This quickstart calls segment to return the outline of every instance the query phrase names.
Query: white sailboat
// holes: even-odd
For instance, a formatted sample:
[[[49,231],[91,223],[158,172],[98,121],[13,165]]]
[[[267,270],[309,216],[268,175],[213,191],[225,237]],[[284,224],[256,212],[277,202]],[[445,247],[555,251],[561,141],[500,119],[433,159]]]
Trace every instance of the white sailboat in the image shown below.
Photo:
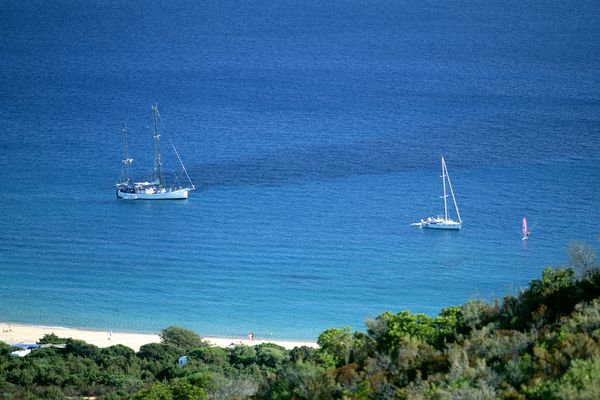
[[[423,228],[446,230],[459,230],[462,226],[462,222],[452,186],[444,158],[441,158],[442,174],[442,178],[444,209],[444,217],[436,216],[438,217],[430,217],[426,219],[421,219],[421,221],[411,225],[419,226]],[[449,188],[458,221],[449,218],[447,199],[448,198],[446,186]]]
[[[157,106],[153,104],[152,108],[153,120],[153,133],[155,153],[154,166],[154,179],[149,182],[132,182],[129,173],[129,168],[133,162],[133,158],[129,158],[127,139],[127,128],[124,129],[124,134],[125,146],[123,164],[123,180],[116,184],[116,194],[118,199],[133,200],[182,200],[188,198],[189,191],[194,190],[195,188],[184,166],[174,145],[172,145],[176,155],[186,176],[190,186],[167,186],[163,173],[160,149],[160,136],[159,126],[160,116]]]

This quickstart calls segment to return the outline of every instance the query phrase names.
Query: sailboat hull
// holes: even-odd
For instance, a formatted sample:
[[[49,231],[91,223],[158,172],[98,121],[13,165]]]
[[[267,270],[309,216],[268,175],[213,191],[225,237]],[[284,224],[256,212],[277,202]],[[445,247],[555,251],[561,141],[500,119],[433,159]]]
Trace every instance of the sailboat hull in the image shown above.
[[[423,223],[421,227],[429,229],[446,230],[460,230],[462,226],[462,224],[457,222],[451,221],[452,222],[432,223]]]
[[[125,144],[124,159],[122,160],[124,176],[121,177],[121,182],[116,184],[116,193],[117,199],[130,200],[183,200],[187,199],[190,191],[195,189],[174,145],[172,147],[191,186],[186,187],[178,186],[167,187],[164,178],[160,152],[160,132],[158,128],[159,124],[162,123],[156,103],[150,108],[152,109],[154,132],[154,147],[155,151],[153,181],[151,182],[132,182],[129,173],[129,168],[133,161],[129,156],[127,137],[127,128],[123,129],[124,134]]]
[[[151,193],[148,191],[136,191],[134,192],[124,191],[117,189],[116,194],[118,199],[131,200],[184,200],[188,198],[189,190],[187,187],[182,189],[173,190],[167,191],[158,191]]]
[[[444,218],[439,217],[430,217],[417,223],[413,223],[412,225],[428,229],[445,230],[460,230],[462,227],[462,222],[452,186],[444,158],[441,158],[443,195],[444,203]],[[447,185],[450,190],[456,214],[458,221],[455,221],[449,218],[448,212],[447,195],[447,191],[446,189]]]

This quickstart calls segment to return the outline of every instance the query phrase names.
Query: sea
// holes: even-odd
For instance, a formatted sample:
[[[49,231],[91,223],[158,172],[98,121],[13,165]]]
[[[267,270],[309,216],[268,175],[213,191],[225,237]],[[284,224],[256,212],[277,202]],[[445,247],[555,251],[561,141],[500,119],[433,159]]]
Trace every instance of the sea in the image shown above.
[[[333,1],[141,1],[3,0],[0,30],[0,321],[19,323],[146,332],[157,332],[171,325],[186,327],[206,336],[274,338],[315,340],[326,328],[347,326],[365,332],[365,321],[386,311],[437,314],[444,308],[476,299],[492,302],[518,293],[547,268],[569,265],[568,248],[574,241],[600,248],[600,1],[347,0]],[[154,166],[151,104],[157,104],[161,115],[161,148],[165,171],[186,181],[171,145],[175,145],[196,189],[186,201],[117,201],[114,186],[122,172],[123,128],[127,127],[133,176],[145,180]],[[409,224],[443,212],[440,158],[445,157],[464,227],[458,232],[429,231]],[[521,240],[522,216],[529,220],[530,239]]]

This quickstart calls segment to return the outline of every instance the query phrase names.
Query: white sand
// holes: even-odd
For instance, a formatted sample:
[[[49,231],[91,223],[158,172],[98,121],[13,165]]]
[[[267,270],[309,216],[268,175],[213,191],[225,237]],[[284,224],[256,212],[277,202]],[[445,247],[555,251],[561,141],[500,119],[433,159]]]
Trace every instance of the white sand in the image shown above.
[[[13,345],[21,343],[31,344],[35,343],[46,334],[53,333],[59,337],[78,339],[100,347],[108,347],[112,345],[121,344],[131,348],[136,351],[144,344],[160,342],[160,337],[156,334],[135,333],[115,331],[79,329],[59,327],[42,326],[19,324],[13,324],[5,322],[0,322],[0,341]],[[252,341],[247,337],[228,338],[210,337],[202,337],[212,345],[221,347],[225,347],[242,344],[249,345],[254,345],[264,343],[273,343],[288,349],[300,346],[317,347],[316,342],[285,340],[262,339],[259,337]]]

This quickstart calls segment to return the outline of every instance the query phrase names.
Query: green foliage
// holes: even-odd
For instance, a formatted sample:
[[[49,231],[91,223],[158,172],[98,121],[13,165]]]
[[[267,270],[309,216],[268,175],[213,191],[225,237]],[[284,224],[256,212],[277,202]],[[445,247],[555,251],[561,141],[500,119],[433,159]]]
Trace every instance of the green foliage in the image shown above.
[[[573,361],[569,369],[560,380],[557,389],[557,397],[560,399],[584,399],[595,400],[600,399],[600,358],[595,358],[584,360],[578,359]]]
[[[131,360],[135,357],[136,353],[130,348],[121,344],[117,344],[106,348],[101,349],[101,357],[110,359],[117,358],[121,358],[127,360]]]
[[[289,353],[286,349],[281,346],[275,344],[269,343],[263,343],[255,346],[256,356],[256,363],[261,366],[269,368],[275,368],[282,365],[284,363],[289,360]]]
[[[253,346],[240,345],[234,347],[230,352],[230,362],[235,365],[242,366],[247,366],[256,362],[256,350]]]
[[[273,344],[224,348],[211,347],[192,331],[171,326],[161,333],[162,343],[143,345],[137,353],[127,347],[118,345],[102,349],[78,340],[59,338],[52,334],[40,338],[40,343],[66,342],[66,349],[48,348],[34,350],[28,357],[16,359],[9,356],[12,347],[0,342],[0,399],[67,398],[94,397],[104,400],[129,399],[234,399],[238,400],[313,399],[359,400],[408,399],[499,399],[510,400],[600,399],[600,271],[588,268],[586,273],[575,275],[575,269],[549,269],[517,296],[508,296],[501,302],[487,304],[481,301],[470,301],[459,307],[445,308],[435,317],[403,311],[398,313],[386,312],[367,322],[367,332],[352,332],[349,327],[327,329],[318,338],[319,348],[299,347],[290,351]],[[571,265],[590,265],[590,254],[578,247]],[[182,368],[176,361],[183,355],[188,355],[189,363]]]
[[[203,347],[191,351],[187,354],[192,360],[197,360],[210,365],[215,368],[221,369],[230,364],[228,360],[229,356],[228,353],[225,349],[217,347]]]
[[[89,344],[81,340],[71,339],[67,339],[66,344],[66,352],[80,357],[96,359],[100,357],[101,352],[100,348],[94,345]]]
[[[169,345],[169,344],[181,349],[191,349],[201,347],[207,347],[208,343],[204,341],[201,337],[191,330],[179,327],[172,326],[165,329],[160,333],[161,341],[164,344]]]
[[[181,350],[170,344],[151,343],[141,346],[137,355],[140,359],[143,367],[147,371],[156,379],[161,379],[167,376],[167,369],[176,364],[179,357],[183,355]]]
[[[333,364],[333,366],[340,366],[349,364],[350,358],[354,343],[354,339],[350,326],[346,326],[342,329],[336,328],[332,328],[325,331],[320,335],[317,342],[319,346],[319,350],[317,352],[325,365]]]
[[[41,344],[63,344],[67,342],[67,338],[61,338],[56,335],[57,334],[51,333],[50,334],[46,334],[36,343]]]
[[[397,314],[388,312],[367,323],[368,335],[361,337],[350,332],[349,328],[331,328],[322,333],[318,341],[320,348],[314,353],[321,365],[325,366],[333,378],[336,385],[333,395],[340,398],[495,398],[511,399],[596,398],[595,381],[589,381],[596,371],[590,368],[592,361],[600,358],[600,300],[593,300],[600,296],[600,276],[593,272],[578,280],[573,269],[545,269],[540,280],[535,280],[517,297],[508,296],[501,305],[489,305],[481,301],[471,301],[461,307],[446,308],[436,317],[402,311]],[[270,378],[270,386],[279,397],[272,395],[257,398],[302,398],[293,389],[288,370],[278,370],[277,378]],[[316,361],[308,352],[304,357],[298,349],[290,353],[290,359],[297,364]],[[583,369],[578,360],[588,360]],[[589,394],[583,393],[583,387],[589,387]],[[577,380],[573,376],[590,378]],[[560,391],[556,382],[560,382]]]
[[[254,399],[259,383],[256,377],[250,375],[246,375],[242,373],[236,374],[230,377],[213,373],[211,376],[211,383],[210,387],[206,389],[211,399]]]
[[[575,311],[571,316],[561,327],[561,333],[569,332],[574,333],[580,332],[590,334],[596,341],[600,340],[600,299],[596,299],[589,303],[580,303],[575,307]]]
[[[482,330],[474,331],[472,335],[466,340],[463,346],[470,356],[485,359],[488,364],[505,363],[522,354],[531,348],[535,339],[533,334],[510,330],[494,330],[484,329]]]
[[[453,341],[458,333],[459,327],[459,321],[462,322],[462,311],[461,307],[454,306],[456,307],[448,307],[443,309],[438,316],[434,319],[433,324],[436,334],[433,336],[432,341],[427,342],[441,349],[447,341]]]
[[[1,341],[0,342],[0,357],[7,356],[12,350],[12,346],[9,345]]]
[[[557,399],[556,394],[556,390],[555,383],[551,381],[544,379],[540,379],[535,381],[529,386],[523,386],[523,392],[526,399],[531,400],[553,400]]]
[[[331,376],[325,373],[323,369],[311,363],[296,363],[289,364],[277,371],[277,375],[268,375],[266,379],[259,388],[257,394],[257,398],[266,400],[303,399],[317,399],[324,400],[333,399],[333,394],[335,389],[334,382]]]
[[[157,383],[153,385],[148,389],[144,390],[137,393],[130,398],[133,400],[173,400],[173,396],[171,391],[167,384]]]
[[[533,280],[530,284],[529,293],[544,296],[552,294],[563,289],[567,289],[572,288],[575,283],[574,272],[571,268],[563,269],[557,269],[547,268],[543,271],[541,280]]]
[[[402,338],[410,338],[420,340],[440,349],[444,347],[446,342],[455,338],[458,333],[459,323],[461,316],[461,311],[460,307],[452,307],[443,309],[437,317],[433,318],[423,314],[413,314],[409,311],[402,311],[397,314],[389,312],[382,314],[374,320],[367,321],[368,333],[377,343],[377,349],[381,352],[389,354],[394,354]]]
[[[206,372],[199,372],[186,376],[186,379],[191,385],[205,389],[210,388],[213,384],[210,373],[205,371]]]
[[[506,297],[500,311],[500,323],[507,328],[524,330],[534,326],[538,327],[547,323],[557,323],[561,317],[570,314],[577,303],[586,299],[582,290],[582,282],[575,279],[575,272],[571,269],[558,269],[546,268],[542,274],[542,279],[531,281],[529,289],[521,293],[518,298]]]
[[[413,314],[409,311],[402,311],[397,314],[386,312],[380,315],[374,320],[367,321],[368,333],[374,338],[377,343],[377,349],[381,352],[389,354],[393,354],[397,349],[400,339],[405,338],[413,338],[426,341],[432,339],[435,335],[435,329],[433,325],[433,319],[423,314]]]
[[[208,399],[208,398],[204,390],[201,388],[193,385],[186,380],[180,379],[176,379],[171,382],[169,386],[172,396],[173,400],[204,400]]]
[[[305,346],[296,347],[290,351],[290,362],[316,362],[318,358],[317,354],[317,350],[311,347]]]
[[[181,350],[174,345],[168,344],[151,343],[141,346],[137,354],[140,358],[145,359],[151,361],[158,361],[162,362],[165,361],[170,362],[177,359],[181,354]]]
[[[62,400],[66,399],[66,397],[60,388],[56,386],[49,386],[41,391],[39,394],[40,399],[55,400]]]

